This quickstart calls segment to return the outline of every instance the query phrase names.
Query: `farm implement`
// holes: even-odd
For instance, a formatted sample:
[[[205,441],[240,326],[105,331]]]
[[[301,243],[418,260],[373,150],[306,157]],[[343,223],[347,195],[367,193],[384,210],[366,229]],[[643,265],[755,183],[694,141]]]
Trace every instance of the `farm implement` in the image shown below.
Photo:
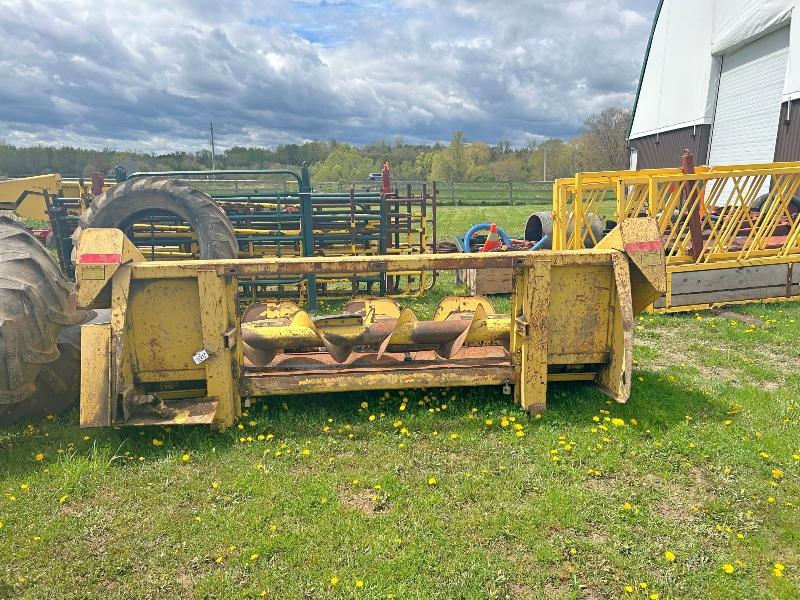
[[[226,259],[148,262],[142,252],[118,229],[85,228],[78,238],[76,272],[80,307],[111,310],[109,322],[83,325],[81,345],[81,424],[88,427],[158,424],[210,424],[224,429],[241,414],[241,402],[254,397],[369,389],[393,389],[450,386],[503,385],[521,407],[532,412],[545,410],[547,382],[569,380],[592,382],[616,401],[625,402],[630,394],[634,315],[649,305],[664,289],[664,257],[657,226],[653,219],[628,219],[592,249],[574,251],[404,255]],[[315,316],[293,303],[276,299],[254,303],[241,314],[238,287],[247,278],[360,277],[382,272],[421,272],[462,269],[508,269],[514,273],[511,314],[497,314],[488,299],[477,297],[446,297],[429,321],[386,298],[353,298],[337,315]]]
[[[654,303],[651,309],[660,313],[701,310],[725,305],[793,300],[800,298],[800,173],[800,162],[723,166],[694,166],[692,156],[687,152],[682,156],[682,168],[576,174],[574,178],[555,180],[553,192],[553,214],[543,216],[552,230],[553,248],[565,250],[588,247],[602,238],[603,228],[590,227],[598,213],[614,214],[611,224],[642,216],[655,217],[665,249],[667,270],[666,295]]]

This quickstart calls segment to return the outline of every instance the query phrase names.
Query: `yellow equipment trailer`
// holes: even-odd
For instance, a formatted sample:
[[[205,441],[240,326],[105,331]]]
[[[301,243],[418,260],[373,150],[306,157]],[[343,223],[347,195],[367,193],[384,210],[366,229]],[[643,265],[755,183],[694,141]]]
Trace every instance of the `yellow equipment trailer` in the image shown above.
[[[209,424],[227,428],[241,413],[241,398],[353,390],[492,385],[513,386],[515,402],[532,413],[545,409],[547,382],[573,380],[593,382],[617,402],[625,402],[630,394],[634,316],[665,292],[665,267],[662,243],[655,220],[634,218],[624,221],[592,250],[431,255],[236,259],[149,263],[119,229],[85,229],[80,237],[77,255],[78,304],[86,308],[111,308],[110,322],[83,326],[81,345],[81,423],[82,427],[163,424]],[[485,297],[444,298],[432,320],[419,320],[415,314],[386,299],[353,299],[341,315],[314,317],[290,302],[265,302],[249,307],[241,319],[236,280],[241,277],[356,275],[390,271],[454,270],[462,268],[511,270],[513,274],[512,314],[497,315]]]
[[[553,189],[552,237],[555,249],[576,249],[588,246],[601,238],[590,226],[594,214],[613,214],[615,222],[646,215],[655,218],[665,247],[667,270],[667,291],[650,309],[659,312],[695,311],[734,304],[800,300],[800,162],[745,165],[687,167],[683,169],[660,169],[575,174],[574,178],[556,180]],[[685,153],[682,159],[691,161],[691,156]]]
[[[41,175],[0,181],[0,211],[10,211],[23,219],[45,222],[50,220],[49,210],[46,197],[60,194],[65,197],[78,200],[77,212],[81,212],[88,206],[89,200],[87,196],[90,192],[91,185],[78,178],[63,178],[57,173]],[[110,187],[104,184],[104,188]]]

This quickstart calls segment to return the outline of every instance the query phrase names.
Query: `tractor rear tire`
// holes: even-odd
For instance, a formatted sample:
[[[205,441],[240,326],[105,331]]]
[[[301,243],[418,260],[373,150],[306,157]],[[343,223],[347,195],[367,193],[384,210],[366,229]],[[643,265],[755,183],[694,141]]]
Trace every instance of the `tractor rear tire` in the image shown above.
[[[769,209],[776,198],[775,196],[770,197],[770,194],[764,193],[754,200],[750,210],[757,212],[762,212]],[[795,196],[789,201],[788,206],[789,211],[793,216],[799,214],[800,214],[800,197]]]
[[[231,224],[223,210],[205,193],[178,180],[155,177],[133,179],[117,185],[95,198],[87,210],[81,215],[78,228],[74,231],[73,240],[76,249],[82,228],[118,228],[126,232],[139,220],[148,213],[170,213],[183,219],[197,235],[200,259],[226,259],[237,258],[238,246]]]
[[[48,369],[60,360],[59,369],[73,377],[80,370],[76,353],[60,351],[58,342],[59,336],[64,328],[79,321],[82,315],[76,310],[74,286],[66,280],[57,263],[45,247],[24,228],[8,218],[0,217],[0,424],[6,424],[35,413],[54,414],[66,408],[74,399],[74,391],[65,399],[66,386],[59,386],[54,377],[47,375]],[[49,392],[37,396],[36,392],[43,380],[50,380]],[[32,411],[34,403],[39,407]]]

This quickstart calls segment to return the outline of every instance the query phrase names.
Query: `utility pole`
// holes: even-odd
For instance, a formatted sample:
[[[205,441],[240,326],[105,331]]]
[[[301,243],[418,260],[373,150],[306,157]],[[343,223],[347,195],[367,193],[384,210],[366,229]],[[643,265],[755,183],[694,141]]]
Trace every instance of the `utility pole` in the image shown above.
[[[544,154],[543,165],[543,180],[547,182],[547,151],[546,147],[544,148],[543,149]]]
[[[210,122],[210,127],[211,159],[211,170],[214,171],[215,169],[215,146],[213,126],[213,122]]]

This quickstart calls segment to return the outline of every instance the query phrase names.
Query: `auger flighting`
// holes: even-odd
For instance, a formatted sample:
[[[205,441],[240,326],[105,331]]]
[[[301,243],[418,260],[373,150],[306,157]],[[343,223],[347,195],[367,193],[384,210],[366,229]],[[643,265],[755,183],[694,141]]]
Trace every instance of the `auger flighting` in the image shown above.
[[[401,309],[394,301],[387,299],[357,299],[348,303],[339,315],[313,318],[292,302],[259,303],[250,309],[242,324],[242,335],[245,355],[254,367],[267,367],[280,352],[308,352],[327,351],[336,363],[345,363],[354,351],[374,353],[377,361],[387,353],[409,353],[432,350],[442,359],[454,358],[464,346],[497,346],[508,350],[510,338],[510,316],[496,314],[489,300],[484,297],[462,297],[452,296],[443,299],[437,307],[433,321],[419,320],[410,308]]]

